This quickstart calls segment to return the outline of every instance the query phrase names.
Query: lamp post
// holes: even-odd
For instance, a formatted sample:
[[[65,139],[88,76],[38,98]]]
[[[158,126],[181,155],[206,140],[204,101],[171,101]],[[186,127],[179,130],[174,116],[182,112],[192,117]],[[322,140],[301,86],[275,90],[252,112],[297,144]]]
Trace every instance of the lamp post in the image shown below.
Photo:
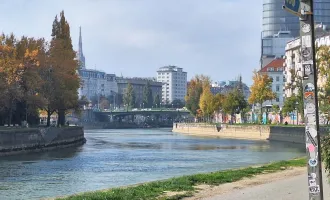
[[[304,91],[303,98],[304,108],[306,108],[305,126],[307,163],[308,168],[308,191],[310,200],[324,200],[323,193],[322,168],[322,158],[320,141],[319,124],[318,90],[317,81],[318,70],[316,65],[315,52],[314,15],[314,0],[298,0],[294,1],[285,1],[284,9],[299,17],[300,21],[300,40],[301,46],[300,53],[302,65],[302,87]]]
[[[298,119],[299,119],[298,112],[298,107],[299,103],[297,101],[296,103],[295,109],[296,111],[296,115],[297,125],[299,125],[298,122],[299,122]]]

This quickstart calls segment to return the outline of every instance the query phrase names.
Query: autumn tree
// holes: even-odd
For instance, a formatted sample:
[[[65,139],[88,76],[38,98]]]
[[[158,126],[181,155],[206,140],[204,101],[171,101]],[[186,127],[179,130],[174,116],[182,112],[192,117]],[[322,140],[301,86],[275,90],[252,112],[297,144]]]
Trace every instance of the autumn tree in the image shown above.
[[[152,107],[153,101],[153,97],[151,88],[150,83],[148,80],[147,82],[143,89],[143,99],[144,107],[148,108]]]
[[[208,117],[213,115],[214,111],[214,98],[213,94],[212,94],[210,89],[210,85],[204,85],[203,90],[203,91],[200,97],[199,106],[202,112],[202,114],[205,118],[206,116]]]
[[[128,83],[126,91],[124,95],[123,100],[124,104],[127,105],[127,109],[128,107],[133,108],[135,105],[136,98],[135,96],[135,92],[134,92],[132,84]]]
[[[78,74],[76,73],[78,69],[78,63],[75,59],[76,55],[75,51],[73,49],[72,42],[70,34],[70,27],[64,15],[64,10],[60,14],[60,19],[58,20],[56,15],[53,23],[52,32],[52,39],[50,44],[49,55],[49,63],[48,67],[51,72],[52,81],[54,84],[54,90],[56,98],[54,102],[54,107],[58,115],[58,125],[65,125],[65,114],[66,110],[71,109],[76,109],[78,106],[78,90],[80,86],[80,80]]]
[[[268,74],[263,74],[255,72],[254,73],[253,80],[253,84],[251,87],[251,93],[249,98],[248,101],[251,104],[259,104],[261,109],[260,110],[262,114],[262,105],[265,101],[274,99],[276,98],[276,94],[272,91],[272,78],[267,75]]]
[[[189,83],[187,90],[187,94],[185,97],[186,108],[190,111],[192,115],[197,116],[197,111],[201,108],[199,107],[200,97],[203,91],[203,86],[210,85],[211,82],[209,77],[202,75],[196,75]]]
[[[213,99],[213,103],[214,111],[218,111],[222,110],[223,106],[226,96],[222,94],[219,93],[215,95]]]
[[[8,111],[8,123],[12,124],[12,116],[14,113],[16,117],[15,122],[20,123],[23,111],[27,117],[27,104],[33,104],[36,102],[35,93],[31,93],[32,90],[37,91],[41,80],[39,74],[38,75],[39,65],[38,56],[42,40],[36,40],[33,38],[28,38],[24,37],[20,40],[16,39],[13,34],[6,36],[3,33],[0,37],[0,59],[0,80],[2,87],[0,91],[3,96],[0,103],[3,111]],[[36,109],[34,108],[30,107],[30,113]]]

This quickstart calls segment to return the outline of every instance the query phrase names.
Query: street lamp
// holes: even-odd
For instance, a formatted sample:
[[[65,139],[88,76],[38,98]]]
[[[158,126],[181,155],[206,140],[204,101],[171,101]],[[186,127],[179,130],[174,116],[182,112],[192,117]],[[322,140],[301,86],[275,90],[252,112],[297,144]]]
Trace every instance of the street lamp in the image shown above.
[[[297,108],[299,104],[300,103],[296,102],[295,111],[296,109],[296,114],[297,126],[298,124],[298,108]]]

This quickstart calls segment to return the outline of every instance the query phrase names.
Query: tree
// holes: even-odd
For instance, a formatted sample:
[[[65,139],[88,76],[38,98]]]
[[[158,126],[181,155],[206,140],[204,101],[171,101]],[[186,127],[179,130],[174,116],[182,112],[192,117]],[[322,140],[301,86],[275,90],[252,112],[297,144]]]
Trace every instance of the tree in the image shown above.
[[[329,79],[330,73],[330,67],[329,69],[330,61],[330,47],[328,46],[322,46],[317,49],[316,58],[317,58],[318,76],[318,95],[319,107],[322,114],[326,120],[326,124],[328,124],[330,117],[330,77]]]
[[[55,87],[54,90],[56,98],[54,103],[54,107],[55,107],[58,114],[58,125],[65,125],[65,111],[69,109],[74,109],[78,107],[78,90],[80,86],[80,80],[78,74],[76,73],[79,67],[78,63],[75,59],[76,55],[75,51],[73,49],[72,42],[70,34],[70,27],[64,15],[64,10],[60,14],[60,20],[58,20],[56,15],[53,23],[52,34],[52,39],[49,51],[49,66],[52,71],[53,82]]]
[[[199,105],[202,114],[204,117],[208,116],[206,117],[212,116],[215,110],[214,109],[214,97],[210,90],[210,86],[209,85],[205,85],[203,88],[203,91],[200,98]]]
[[[133,108],[135,105],[135,93],[133,89],[133,86],[129,83],[128,83],[126,91],[124,95],[123,100],[124,104],[127,105],[127,109],[128,107]]]
[[[203,86],[208,85],[210,85],[211,82],[209,77],[202,75],[196,75],[190,82],[187,89],[187,95],[185,96],[186,108],[190,111],[192,115],[197,116],[197,111],[200,109],[199,104],[200,97],[203,91]]]
[[[174,105],[172,106],[175,108],[180,108],[184,107],[185,103],[184,105],[184,101],[183,103],[180,99],[175,99],[170,103]]]
[[[143,89],[143,99],[144,107],[148,108],[152,107],[153,102],[153,98],[152,91],[150,86],[150,82],[148,80],[147,82]]]
[[[161,99],[159,94],[157,94],[154,99],[154,103],[152,103],[156,106],[154,107],[160,107]]]
[[[280,108],[279,105],[272,105],[272,110],[274,115],[275,113],[275,115],[279,113],[280,112]]]
[[[238,114],[244,110],[248,105],[246,101],[242,92],[237,89],[234,89],[234,90],[228,93],[223,103],[223,111],[226,113],[231,115],[231,121],[233,121],[233,117],[235,113]]]
[[[297,106],[296,107],[296,108],[300,114],[301,112],[302,120],[304,117],[304,105],[303,98],[304,100],[303,93],[304,93],[303,88],[303,78],[294,70],[296,69],[290,69],[289,71],[291,75],[291,77],[290,81],[286,83],[285,89],[289,89],[292,91],[297,91],[297,93],[295,96]],[[291,98],[290,102],[292,100]]]
[[[283,112],[284,116],[289,116],[289,113],[291,113],[298,109],[298,101],[300,97],[295,95],[292,95],[292,96],[285,99],[284,104],[282,110],[282,114]]]
[[[110,104],[108,100],[104,97],[101,97],[100,100],[100,108],[101,110],[108,109],[110,108]]]
[[[224,101],[225,101],[226,96],[222,94],[219,93],[215,95],[213,99],[213,100],[214,111],[217,111],[222,110]]]
[[[254,73],[253,80],[253,84],[251,87],[251,93],[249,98],[248,101],[251,104],[259,104],[261,108],[260,110],[262,114],[262,106],[263,102],[268,101],[266,100],[271,100],[276,98],[276,94],[272,91],[272,78],[267,75],[268,74],[263,74],[255,72]]]

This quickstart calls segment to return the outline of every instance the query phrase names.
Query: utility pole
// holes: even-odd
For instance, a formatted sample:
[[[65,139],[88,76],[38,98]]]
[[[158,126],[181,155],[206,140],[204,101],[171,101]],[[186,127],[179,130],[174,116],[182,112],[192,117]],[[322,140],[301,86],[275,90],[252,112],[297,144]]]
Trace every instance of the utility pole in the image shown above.
[[[323,193],[322,170],[321,147],[320,142],[318,102],[317,73],[315,58],[315,38],[314,31],[313,0],[285,0],[285,4],[282,8],[301,18],[300,19],[300,29],[301,49],[300,53],[302,64],[301,75],[303,79],[303,90],[304,94],[303,96],[305,115],[305,122],[306,146],[308,173],[308,184],[309,200],[324,200]]]

